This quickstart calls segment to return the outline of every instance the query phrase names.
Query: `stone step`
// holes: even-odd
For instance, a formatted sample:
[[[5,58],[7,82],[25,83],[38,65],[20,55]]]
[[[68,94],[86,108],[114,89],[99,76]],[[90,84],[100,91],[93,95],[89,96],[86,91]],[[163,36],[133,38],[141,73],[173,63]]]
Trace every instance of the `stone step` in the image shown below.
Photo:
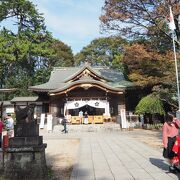
[[[120,125],[116,123],[105,123],[103,124],[92,124],[84,125],[86,124],[74,125],[68,124],[67,127],[68,131],[71,132],[92,132],[107,131],[117,131],[121,130]],[[59,130],[63,129],[63,126],[61,125],[57,125],[53,127],[53,132],[59,131]]]

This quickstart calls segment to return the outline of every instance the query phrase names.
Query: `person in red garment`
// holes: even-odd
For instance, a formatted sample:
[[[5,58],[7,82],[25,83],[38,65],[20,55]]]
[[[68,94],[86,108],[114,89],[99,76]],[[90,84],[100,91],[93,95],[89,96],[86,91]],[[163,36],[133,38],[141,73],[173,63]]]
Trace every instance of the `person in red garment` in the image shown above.
[[[172,150],[176,155],[173,159],[173,161],[175,165],[176,170],[180,171],[180,136],[177,136],[176,139],[175,143]]]
[[[4,126],[3,122],[2,122],[0,118],[0,149],[2,146],[2,133]]]
[[[168,113],[166,117],[165,124],[164,122],[163,129],[163,143],[164,149],[163,154],[164,158],[167,158],[169,162],[170,166],[169,168],[170,172],[175,172],[176,170],[174,166],[174,159],[172,159],[176,156],[175,152],[172,151],[174,144],[176,140],[176,136],[178,135],[178,130],[180,127],[180,120],[177,119],[172,113]]]

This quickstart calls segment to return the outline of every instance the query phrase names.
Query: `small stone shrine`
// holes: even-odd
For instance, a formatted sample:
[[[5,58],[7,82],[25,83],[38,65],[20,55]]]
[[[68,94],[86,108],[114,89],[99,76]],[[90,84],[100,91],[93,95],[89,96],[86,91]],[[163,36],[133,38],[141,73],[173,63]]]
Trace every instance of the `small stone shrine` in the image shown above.
[[[14,127],[14,137],[10,138],[9,141],[9,147],[5,149],[4,156],[4,172],[5,178],[10,179],[17,180],[15,179],[21,180],[38,179],[38,180],[42,179],[46,179],[45,178],[47,174],[47,170],[45,154],[45,149],[47,146],[47,144],[43,144],[43,137],[39,135],[39,125],[34,119],[34,105],[33,106],[32,104],[22,109],[18,106],[15,107],[16,119],[16,124]]]

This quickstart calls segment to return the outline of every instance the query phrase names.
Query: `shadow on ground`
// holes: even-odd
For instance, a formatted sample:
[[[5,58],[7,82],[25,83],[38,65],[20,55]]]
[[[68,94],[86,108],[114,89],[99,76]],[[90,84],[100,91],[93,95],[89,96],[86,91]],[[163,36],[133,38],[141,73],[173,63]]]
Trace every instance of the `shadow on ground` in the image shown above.
[[[161,169],[167,173],[167,174],[170,173],[169,170],[169,165],[166,163],[165,163],[163,159],[149,158],[151,159],[149,159],[152,164],[156,166],[160,169]],[[176,172],[175,174],[178,178],[179,180],[180,178],[180,172]]]
[[[46,154],[46,163],[48,167],[48,171],[49,179],[52,180],[68,180],[70,179],[73,168],[76,163],[76,161],[78,153],[79,143],[80,143],[79,139],[64,139],[60,138],[62,139],[56,139],[46,140],[47,145]]]
[[[48,154],[46,154],[46,160],[47,158],[49,162],[47,164],[48,175],[47,179],[50,180],[68,180],[70,179],[73,168],[73,164],[69,165],[64,166],[64,165],[57,166],[55,163],[57,160],[57,156],[55,155],[52,156]],[[59,158],[58,161],[60,160]]]
[[[45,180],[70,180],[71,177],[74,178],[72,177],[76,178],[78,172],[78,175],[84,177],[91,176],[92,171],[90,171],[86,168],[79,167],[78,164],[74,161],[73,165],[65,166],[56,166],[55,167],[54,162],[57,161],[57,156],[54,156],[46,155],[46,158],[50,159],[52,161],[52,165],[49,164],[48,167],[48,178]],[[107,178],[105,177],[101,180],[105,180]],[[86,180],[85,178],[84,180]]]

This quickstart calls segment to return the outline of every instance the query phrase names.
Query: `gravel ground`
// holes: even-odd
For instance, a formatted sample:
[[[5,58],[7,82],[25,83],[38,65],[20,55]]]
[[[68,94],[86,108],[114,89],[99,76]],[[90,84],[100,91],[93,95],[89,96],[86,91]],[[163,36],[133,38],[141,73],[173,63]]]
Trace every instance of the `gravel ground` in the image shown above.
[[[162,130],[149,130],[139,129],[135,129],[132,131],[127,132],[128,134],[129,135],[138,140],[139,141],[140,141],[156,149],[161,150],[163,148],[162,139]]]
[[[52,140],[45,140],[45,143],[47,143],[46,156],[47,165],[49,170],[49,179],[54,180],[69,180],[70,178],[73,166],[76,160],[77,152],[79,144],[79,140],[77,139],[64,139],[54,140],[50,139]]]

